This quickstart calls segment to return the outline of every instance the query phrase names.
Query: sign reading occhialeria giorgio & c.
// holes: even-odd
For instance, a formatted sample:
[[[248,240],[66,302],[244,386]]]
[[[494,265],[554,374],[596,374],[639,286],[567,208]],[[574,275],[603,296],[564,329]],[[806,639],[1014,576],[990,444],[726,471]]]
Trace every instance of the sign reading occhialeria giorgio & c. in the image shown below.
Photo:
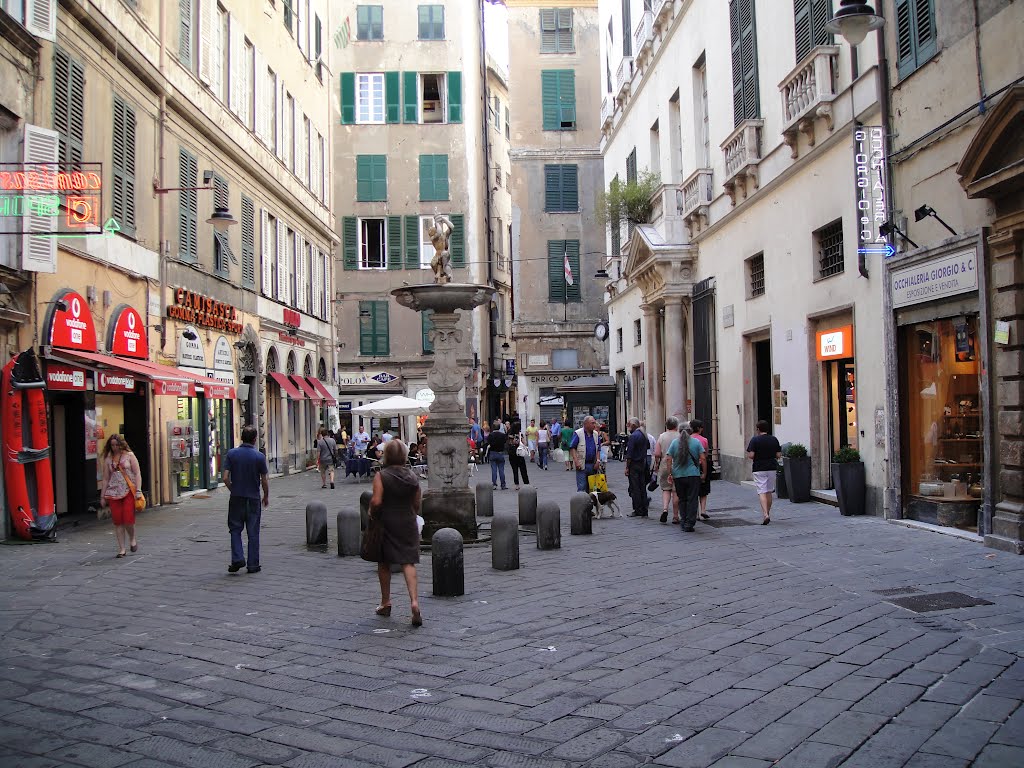
[[[896,269],[891,272],[891,289],[894,309],[901,307],[938,299],[978,289],[977,256],[977,249],[973,247],[900,269]]]

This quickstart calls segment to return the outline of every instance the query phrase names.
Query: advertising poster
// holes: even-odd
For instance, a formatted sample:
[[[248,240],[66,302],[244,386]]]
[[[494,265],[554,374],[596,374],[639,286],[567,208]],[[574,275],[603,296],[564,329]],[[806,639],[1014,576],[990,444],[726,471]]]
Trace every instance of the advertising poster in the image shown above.
[[[85,433],[85,460],[95,460],[98,455],[97,413],[95,409],[87,409],[84,411]]]

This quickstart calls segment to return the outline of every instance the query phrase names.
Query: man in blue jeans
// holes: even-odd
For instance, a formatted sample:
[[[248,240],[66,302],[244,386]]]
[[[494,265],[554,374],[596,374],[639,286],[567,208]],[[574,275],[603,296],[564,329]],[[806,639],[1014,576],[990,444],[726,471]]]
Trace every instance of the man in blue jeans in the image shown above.
[[[231,540],[231,563],[227,570],[233,574],[246,565],[248,574],[260,572],[259,534],[262,508],[269,505],[269,468],[265,456],[256,449],[257,429],[247,424],[241,431],[242,445],[228,451],[225,460],[223,475],[223,482],[230,492],[228,516],[228,524]],[[248,540],[248,561],[243,550],[241,533],[244,527]]]
[[[650,448],[650,442],[648,437],[641,427],[639,419],[631,417],[626,424],[630,434],[625,451],[625,461],[626,465],[625,474],[628,480],[628,487],[632,502],[632,512],[631,517],[648,517],[650,499],[646,488],[650,475],[650,468],[648,464],[648,452]]]
[[[593,416],[587,415],[584,420],[582,428],[575,431],[571,440],[569,452],[575,471],[577,491],[582,492],[588,492],[588,476],[598,473],[600,466],[599,456],[600,442],[600,435],[596,430],[597,422]]]

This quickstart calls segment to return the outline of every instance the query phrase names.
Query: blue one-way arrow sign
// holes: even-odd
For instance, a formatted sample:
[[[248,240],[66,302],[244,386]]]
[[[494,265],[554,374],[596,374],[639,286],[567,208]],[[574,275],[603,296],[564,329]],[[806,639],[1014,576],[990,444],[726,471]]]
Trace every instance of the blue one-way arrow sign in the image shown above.
[[[891,258],[898,251],[890,244],[887,243],[883,246],[862,247],[858,249],[858,254],[878,254],[883,255],[887,258]]]

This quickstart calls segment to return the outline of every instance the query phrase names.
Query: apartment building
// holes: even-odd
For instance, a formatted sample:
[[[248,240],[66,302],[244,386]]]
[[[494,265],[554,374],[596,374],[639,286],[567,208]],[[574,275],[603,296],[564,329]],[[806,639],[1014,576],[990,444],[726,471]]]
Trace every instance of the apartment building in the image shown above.
[[[886,381],[877,355],[882,339],[881,298],[884,267],[878,247],[877,221],[866,235],[860,221],[855,155],[861,126],[880,125],[878,50],[873,36],[854,49],[824,28],[837,3],[813,0],[600,0],[600,40],[604,176],[637,189],[654,178],[649,207],[609,231],[608,309],[611,341],[610,365],[625,413],[636,414],[657,432],[668,415],[705,421],[715,466],[727,480],[749,478],[745,447],[758,419],[767,421],[781,441],[807,444],[814,463],[813,484],[823,499],[829,496],[832,453],[847,445],[860,450],[867,468],[870,509],[880,512],[885,481]]]
[[[331,101],[335,124],[333,193],[338,237],[336,306],[341,424],[350,430],[356,427],[349,409],[395,394],[431,401],[427,373],[432,365],[431,319],[398,305],[390,294],[392,288],[433,281],[430,263],[435,251],[428,230],[436,214],[451,221],[450,253],[456,283],[486,282],[489,268],[488,250],[487,191],[485,72],[481,55],[482,11],[478,4],[459,2],[409,3],[402,0],[387,0],[374,4],[358,4],[350,15],[340,20],[331,58],[336,83]],[[481,364],[490,355],[487,307],[462,318],[463,339],[460,360],[471,372],[466,385],[467,413],[478,413],[482,391]],[[402,425],[402,436],[414,434],[414,421]],[[376,419],[366,425],[376,432],[381,424]]]
[[[263,2],[183,0],[158,4],[94,0],[72,3],[6,2],[0,12],[6,56],[2,65],[3,159],[42,174],[25,188],[4,187],[6,227],[0,240],[5,282],[27,323],[6,329],[6,351],[36,347],[44,358],[58,513],[84,511],[97,501],[96,456],[111,433],[123,432],[141,460],[145,494],[155,503],[218,485],[223,454],[235,444],[244,421],[258,425],[260,446],[277,472],[306,467],[314,428],[328,419],[335,354],[329,308],[334,225],[329,205],[329,73],[322,61],[328,8],[319,0]]]
[[[510,52],[510,97],[514,107],[511,124],[513,281],[515,285],[513,333],[518,366],[518,411],[521,419],[550,419],[563,416],[578,426],[589,412],[605,423],[614,417],[606,395],[607,343],[597,330],[606,316],[603,299],[604,284],[593,277],[604,264],[607,250],[596,210],[599,194],[604,187],[604,172],[599,148],[601,81],[599,61],[594,54],[598,49],[600,30],[597,0],[577,0],[549,3],[507,0]],[[559,390],[582,378],[602,392],[600,396],[587,397],[586,386],[572,406]]]

